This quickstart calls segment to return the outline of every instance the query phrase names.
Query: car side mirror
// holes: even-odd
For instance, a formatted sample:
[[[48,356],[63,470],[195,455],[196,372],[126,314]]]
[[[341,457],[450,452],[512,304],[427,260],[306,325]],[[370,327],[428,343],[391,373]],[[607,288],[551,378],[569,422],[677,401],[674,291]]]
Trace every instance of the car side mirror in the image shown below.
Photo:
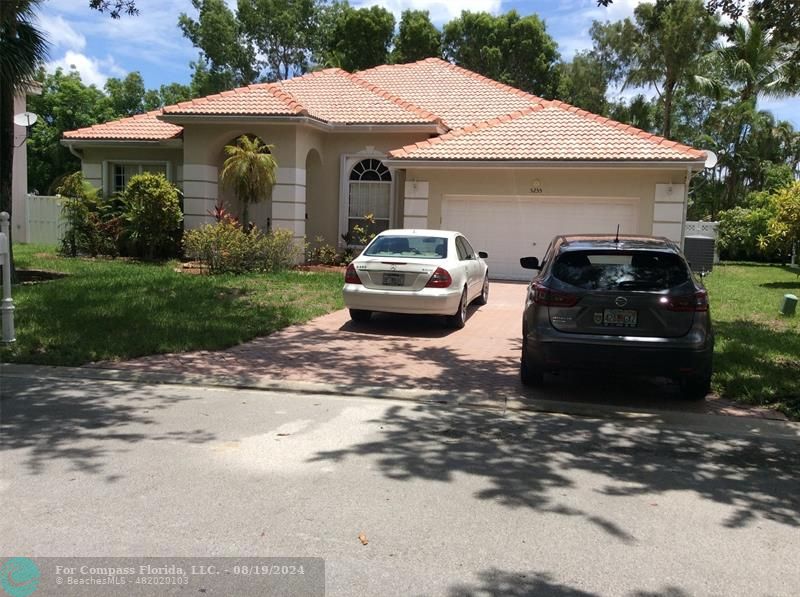
[[[479,250],[478,255],[481,259],[487,259],[489,255],[488,254],[488,253],[484,251],[480,251]]]
[[[524,257],[520,259],[520,266],[526,269],[540,270],[541,268],[537,257]]]

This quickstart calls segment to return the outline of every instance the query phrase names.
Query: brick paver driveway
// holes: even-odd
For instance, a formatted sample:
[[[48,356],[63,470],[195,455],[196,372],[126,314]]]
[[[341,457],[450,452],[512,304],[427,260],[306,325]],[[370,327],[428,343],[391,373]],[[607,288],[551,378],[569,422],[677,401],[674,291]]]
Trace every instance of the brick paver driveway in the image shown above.
[[[664,381],[604,379],[592,374],[578,373],[547,377],[546,387],[540,391],[524,388],[519,381],[518,368],[521,340],[521,315],[526,289],[526,284],[493,282],[489,304],[480,308],[473,306],[465,329],[455,331],[444,327],[440,318],[379,315],[367,324],[354,324],[345,309],[223,351],[208,351],[152,356],[120,363],[98,363],[93,366],[140,371],[228,376],[237,375],[254,379],[275,379],[351,385],[450,391],[459,393],[480,392],[495,396],[524,396],[544,399],[610,403],[615,405],[780,417],[772,411],[738,407],[725,400],[710,398],[704,403],[689,403],[680,399],[675,386]]]

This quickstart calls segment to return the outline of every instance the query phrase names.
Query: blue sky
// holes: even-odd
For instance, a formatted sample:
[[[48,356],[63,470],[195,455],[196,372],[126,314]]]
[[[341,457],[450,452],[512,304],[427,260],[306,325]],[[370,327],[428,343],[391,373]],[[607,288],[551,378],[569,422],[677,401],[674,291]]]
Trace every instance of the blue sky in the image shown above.
[[[141,73],[148,88],[175,81],[185,83],[190,80],[189,62],[197,57],[197,52],[183,36],[177,26],[178,15],[182,12],[195,16],[190,0],[137,0],[141,15],[114,20],[89,9],[87,0],[46,0],[42,5],[39,20],[51,43],[48,69],[76,67],[85,82],[102,86],[108,77],[119,77],[136,70]],[[545,20],[548,31],[557,41],[562,56],[568,59],[577,51],[590,48],[589,29],[593,20],[617,20],[631,15],[639,0],[616,0],[610,8],[597,7],[595,0],[530,1],[512,0],[350,0],[353,5],[381,4],[399,16],[403,8],[428,9],[434,21],[439,26],[464,10],[502,12],[514,8],[522,14],[537,13]],[[760,107],[771,110],[781,119],[791,120],[796,128],[800,128],[800,98],[761,101]],[[235,0],[226,0],[231,6],[235,5]]]

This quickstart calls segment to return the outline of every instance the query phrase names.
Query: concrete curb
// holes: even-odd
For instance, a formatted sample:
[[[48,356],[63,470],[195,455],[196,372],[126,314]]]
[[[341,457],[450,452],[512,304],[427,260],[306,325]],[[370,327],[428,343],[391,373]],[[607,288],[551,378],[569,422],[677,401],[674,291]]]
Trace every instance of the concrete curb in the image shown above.
[[[600,419],[608,419],[690,431],[800,441],[800,423],[786,421],[696,413],[690,413],[586,403],[564,402],[517,396],[498,397],[481,392],[463,394],[434,390],[422,390],[320,383],[239,376],[208,376],[189,374],[176,374],[87,367],[70,367],[14,364],[0,364],[0,377],[51,379],[83,379],[186,386],[231,388],[337,396],[385,399],[504,410],[537,412]]]

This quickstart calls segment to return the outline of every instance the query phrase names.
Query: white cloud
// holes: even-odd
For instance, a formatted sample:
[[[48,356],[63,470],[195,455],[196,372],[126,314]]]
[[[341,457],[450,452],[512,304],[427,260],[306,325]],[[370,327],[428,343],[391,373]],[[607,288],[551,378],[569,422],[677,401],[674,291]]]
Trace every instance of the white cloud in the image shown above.
[[[73,50],[81,50],[85,48],[86,44],[86,37],[74,29],[61,15],[45,14],[38,15],[38,24],[40,29],[45,35],[52,47]]]
[[[485,12],[496,14],[500,12],[501,0],[460,0],[456,2],[441,0],[360,0],[352,4],[358,7],[377,5],[382,6],[394,14],[398,19],[403,10],[429,10],[432,21],[439,26],[448,21],[460,15],[462,11]]]
[[[60,59],[49,62],[46,66],[47,72],[54,72],[58,67],[67,71],[72,69],[77,70],[83,82],[88,85],[94,85],[100,88],[104,86],[108,78],[113,76],[122,77],[127,74],[125,70],[119,66],[111,56],[104,59],[93,58],[81,53],[70,50]]]

